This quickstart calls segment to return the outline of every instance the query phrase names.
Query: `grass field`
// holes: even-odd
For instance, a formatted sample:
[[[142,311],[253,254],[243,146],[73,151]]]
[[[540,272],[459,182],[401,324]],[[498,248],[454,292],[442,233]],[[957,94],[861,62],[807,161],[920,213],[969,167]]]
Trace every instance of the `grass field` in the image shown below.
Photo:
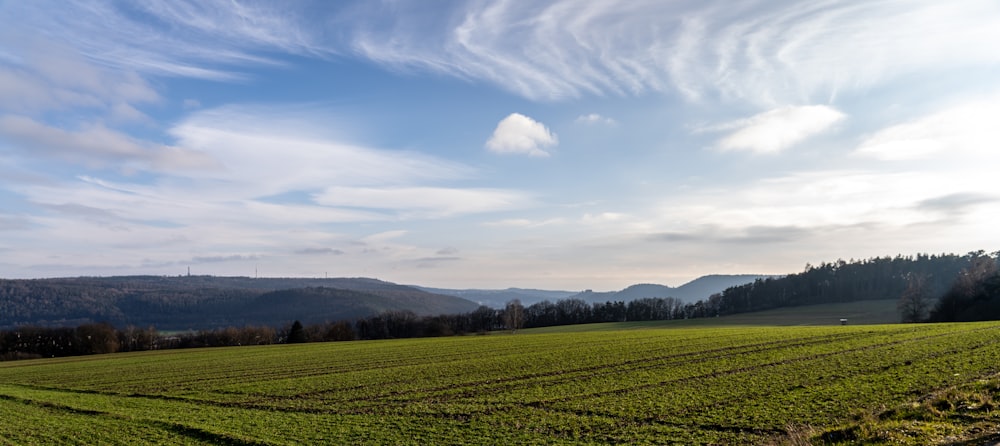
[[[591,331],[610,331],[655,328],[729,327],[750,326],[810,326],[841,325],[840,319],[847,319],[850,325],[894,324],[899,322],[900,318],[896,299],[890,300],[876,300],[782,308],[770,310],[711,318],[700,318],[684,320],[670,320],[635,322],[569,325],[526,329],[524,333],[553,333]]]
[[[589,327],[589,331],[167,351],[0,363],[0,444],[410,444],[789,444],[811,437],[814,443],[869,441],[873,444],[958,443],[969,437],[988,438],[1000,423],[994,397],[1000,401],[1000,323],[778,327],[717,326]]]

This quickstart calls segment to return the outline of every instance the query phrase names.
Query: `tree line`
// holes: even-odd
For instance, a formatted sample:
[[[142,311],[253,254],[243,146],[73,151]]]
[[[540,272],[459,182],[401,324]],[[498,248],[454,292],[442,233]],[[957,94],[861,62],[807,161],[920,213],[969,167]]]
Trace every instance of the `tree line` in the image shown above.
[[[676,319],[706,316],[700,304],[685,304],[676,298],[644,298],[626,303],[621,301],[590,304],[580,299],[567,299],[554,302],[545,301],[525,307],[518,301],[511,301],[502,310],[481,306],[472,312],[431,316],[419,316],[411,311],[388,311],[355,320],[305,324],[297,321],[279,328],[261,325],[252,325],[186,332],[160,333],[154,327],[138,328],[132,325],[119,330],[107,322],[82,324],[74,328],[25,326],[0,332],[0,356],[1,360],[70,356],[146,350],[339,341],[390,339],[480,334],[502,330],[587,323]]]

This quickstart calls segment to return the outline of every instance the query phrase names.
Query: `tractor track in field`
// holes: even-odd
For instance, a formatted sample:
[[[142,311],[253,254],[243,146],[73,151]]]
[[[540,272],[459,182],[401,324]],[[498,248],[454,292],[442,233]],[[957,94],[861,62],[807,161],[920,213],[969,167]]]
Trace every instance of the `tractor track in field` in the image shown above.
[[[168,431],[178,435],[211,444],[231,446],[271,446],[271,443],[247,439],[216,432],[185,424],[160,420],[123,415],[105,411],[79,408],[66,404],[31,399],[0,394],[0,399],[21,404],[29,405],[57,412],[94,417],[100,417],[130,423],[138,423]]]
[[[680,378],[621,389],[603,391],[533,402],[532,404],[541,405],[583,398],[588,398],[619,394],[632,391],[678,384],[686,382],[701,380],[751,372],[760,369],[800,362],[804,362],[854,352],[863,351],[916,342],[943,337],[957,335],[953,332],[943,333],[913,338],[909,338],[898,340],[888,343],[873,344],[855,348],[785,359],[783,360],[720,371]],[[1000,342],[999,339],[982,345],[990,345]],[[981,328],[970,332],[986,330],[988,328]]]
[[[359,402],[404,397],[408,395],[432,393],[460,389],[467,389],[471,391],[453,395],[449,399],[467,397],[473,394],[472,390],[488,386],[522,383],[529,383],[540,378],[553,377],[556,381],[544,381],[548,384],[569,381],[584,373],[588,376],[617,373],[615,369],[638,370],[665,367],[680,364],[691,364],[729,357],[739,354],[754,353],[817,344],[855,336],[839,334],[825,335],[809,338],[798,338],[810,340],[790,343],[786,340],[772,341],[762,343],[672,354],[634,360],[536,373],[523,374],[516,376],[469,381],[463,383],[387,392],[380,395],[337,400],[342,403]],[[323,391],[295,395],[299,397],[307,397],[324,393]],[[690,358],[704,356],[693,361]],[[508,390],[519,386],[507,386]],[[640,364],[649,364],[639,367],[633,367]],[[603,370],[609,370],[603,373],[595,373]],[[404,383],[408,381],[399,380]]]
[[[863,336],[866,332],[828,334],[790,340],[781,340],[664,355],[649,358],[495,379],[486,379],[456,384],[388,392],[374,395],[325,401],[324,405],[349,405],[367,402],[365,413],[372,413],[373,406],[385,408],[403,406],[410,402],[428,401],[438,403],[474,397],[485,387],[491,387],[495,394],[538,384],[550,385],[568,382],[583,376],[590,377],[615,374],[630,371],[696,364],[743,354],[750,354],[819,344]],[[109,391],[41,386],[29,386],[37,389],[121,397],[140,398],[210,405],[220,407],[291,411],[307,413],[355,413],[353,409],[345,407],[338,411],[335,407],[313,408],[292,407],[275,403],[283,401],[298,401],[328,394],[340,394],[370,388],[369,384],[330,390],[326,389],[287,396],[276,396],[252,398],[245,401],[219,401],[207,398],[175,396],[157,393],[134,392],[125,394]],[[806,361],[847,352],[877,348],[953,334],[949,333],[899,340],[852,349],[794,358],[762,364],[696,375],[654,383],[527,403],[536,407],[573,399],[597,397],[705,379],[750,372],[757,369],[795,362]],[[409,381],[401,379],[383,383],[388,386]],[[317,372],[304,375],[295,375],[294,378],[321,375]],[[438,394],[459,389],[466,389],[458,393]],[[210,377],[194,381],[215,380],[219,377]]]
[[[369,402],[374,400],[392,398],[392,402],[386,401],[388,405],[404,403],[406,395],[434,394],[410,400],[415,401],[433,400],[439,402],[472,397],[481,393],[476,390],[490,385],[494,394],[540,384],[550,385],[563,383],[584,377],[593,377],[637,370],[643,370],[701,363],[742,354],[750,354],[782,349],[800,347],[828,342],[842,338],[853,338],[865,334],[860,333],[826,335],[808,338],[799,338],[799,342],[777,341],[655,357],[602,365],[488,380],[482,380],[455,385],[415,389],[385,393],[376,397],[367,397],[342,400],[338,402]],[[550,402],[613,394],[714,377],[750,372],[757,369],[795,362],[804,361],[855,351],[859,351],[923,340],[954,334],[948,333],[917,338],[907,338],[886,343],[874,344],[852,349],[794,358],[746,367],[725,370],[625,388],[587,394],[580,394],[544,402]],[[442,395],[433,393],[453,391],[457,389],[468,389],[464,392]],[[692,361],[693,356],[704,356]]]
[[[650,332],[648,336],[510,336],[497,341],[427,344],[372,344],[356,350],[357,360],[337,349],[281,349],[244,356],[235,351],[221,351],[218,357],[196,356],[197,361],[173,361],[118,370],[115,361],[96,368],[97,361],[8,372],[0,384],[0,399],[5,414],[33,414],[19,424],[14,415],[0,432],[13,432],[51,417],[58,431],[67,422],[100,426],[85,431],[93,438],[123,439],[114,429],[129,427],[152,436],[180,442],[262,446],[283,441],[281,429],[303,429],[299,439],[366,438],[370,431],[384,439],[429,440],[472,439],[497,443],[506,435],[538,441],[600,443],[740,442],[744,444],[801,434],[796,426],[832,430],[854,420],[879,420],[880,404],[903,404],[919,395],[951,385],[976,385],[977,377],[996,369],[995,358],[1000,356],[1000,325],[934,325],[887,327],[838,327],[799,330],[780,328],[731,331],[678,332]],[[976,431],[977,438],[953,442],[951,446],[989,445],[995,431]],[[441,356],[431,355],[434,344],[441,348]],[[876,418],[853,418],[861,411]]]

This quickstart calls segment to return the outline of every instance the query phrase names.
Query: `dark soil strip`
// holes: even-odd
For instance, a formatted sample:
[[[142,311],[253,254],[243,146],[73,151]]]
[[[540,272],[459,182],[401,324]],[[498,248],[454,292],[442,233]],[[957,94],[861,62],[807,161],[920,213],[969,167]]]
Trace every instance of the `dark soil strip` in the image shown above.
[[[270,443],[244,439],[208,431],[198,428],[181,424],[155,420],[141,419],[134,419],[111,413],[93,410],[76,408],[69,406],[46,401],[40,401],[0,394],[0,399],[43,408],[54,411],[66,413],[108,418],[120,421],[127,424],[141,424],[169,431],[179,435],[203,442],[220,445],[235,446],[271,446]]]

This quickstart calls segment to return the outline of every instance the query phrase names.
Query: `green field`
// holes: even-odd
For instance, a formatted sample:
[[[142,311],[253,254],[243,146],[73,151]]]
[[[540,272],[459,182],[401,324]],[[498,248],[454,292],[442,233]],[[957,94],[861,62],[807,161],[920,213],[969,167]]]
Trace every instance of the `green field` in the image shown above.
[[[875,300],[781,308],[763,311],[710,318],[698,318],[683,320],[663,320],[655,321],[569,325],[535,328],[521,331],[527,333],[553,333],[591,331],[610,331],[658,328],[728,327],[751,326],[808,326],[841,325],[840,318],[848,319],[849,325],[898,324],[900,319],[896,299],[890,300]]]
[[[0,363],[0,444],[133,444],[137,442],[177,444],[778,444],[813,435],[814,442],[870,438],[874,443],[947,441],[989,434],[1000,422],[992,396],[1000,386],[1000,323],[955,324],[785,327],[665,326],[620,330],[621,326],[589,326],[588,331],[166,351]]]

